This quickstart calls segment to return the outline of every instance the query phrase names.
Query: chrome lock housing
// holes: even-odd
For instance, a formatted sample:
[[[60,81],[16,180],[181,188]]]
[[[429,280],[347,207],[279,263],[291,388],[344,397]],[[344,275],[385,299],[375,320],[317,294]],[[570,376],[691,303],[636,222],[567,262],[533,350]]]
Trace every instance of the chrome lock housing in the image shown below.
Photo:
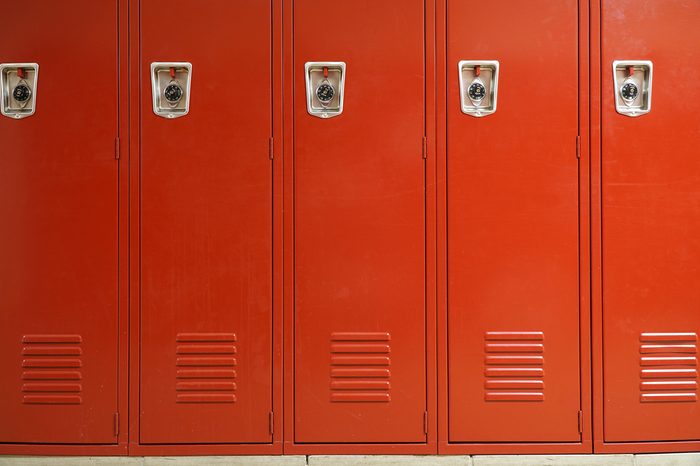
[[[645,60],[617,60],[613,62],[613,72],[616,110],[619,114],[634,117],[640,116],[650,112],[652,100],[652,85],[653,65],[651,61]]]
[[[39,66],[37,63],[12,63],[8,64],[0,64],[0,87],[2,90],[2,103],[0,106],[0,110],[3,116],[15,119],[20,119],[25,118],[34,114],[36,105],[38,70]]]
[[[153,112],[158,116],[170,119],[186,116],[189,110],[192,64],[187,62],[153,62],[151,66],[152,92],[153,102]]]
[[[482,117],[494,113],[497,107],[498,76],[499,68],[499,62],[495,60],[478,61],[472,60],[462,60],[458,64],[461,109],[464,114],[476,117]]]
[[[343,111],[345,74],[346,66],[345,62],[307,62],[305,65],[305,75],[307,102],[307,110],[310,115],[320,118],[330,118],[340,115]]]

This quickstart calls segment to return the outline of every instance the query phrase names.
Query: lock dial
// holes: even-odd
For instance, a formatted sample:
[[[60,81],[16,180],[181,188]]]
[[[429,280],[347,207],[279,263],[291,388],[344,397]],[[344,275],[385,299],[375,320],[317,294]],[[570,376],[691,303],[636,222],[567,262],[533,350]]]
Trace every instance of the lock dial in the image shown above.
[[[18,103],[23,103],[27,102],[30,98],[32,93],[30,88],[24,83],[19,83],[14,89],[12,95],[15,101],[20,102]]]
[[[486,91],[485,87],[482,83],[478,81],[473,81],[470,85],[467,93],[469,97],[473,102],[477,103],[482,101],[486,95]]]
[[[625,102],[630,103],[634,101],[639,94],[639,90],[636,84],[632,82],[627,82],[620,88],[620,93],[622,97]]]
[[[317,87],[316,91],[316,95],[318,99],[322,104],[326,105],[331,102],[331,101],[335,95],[335,90],[332,85],[330,85],[326,80]]]
[[[177,104],[181,99],[184,93],[182,87],[178,83],[173,81],[167,85],[164,91],[164,96],[167,101],[172,105]]]

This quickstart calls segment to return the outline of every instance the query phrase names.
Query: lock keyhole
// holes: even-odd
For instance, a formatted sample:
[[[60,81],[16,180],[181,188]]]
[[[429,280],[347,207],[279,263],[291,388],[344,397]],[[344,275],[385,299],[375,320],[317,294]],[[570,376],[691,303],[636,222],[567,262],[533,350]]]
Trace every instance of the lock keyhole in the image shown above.
[[[15,101],[22,103],[27,102],[31,97],[32,92],[30,88],[26,84],[20,83],[14,89],[12,95]]]
[[[324,105],[330,103],[333,98],[335,94],[335,90],[328,82],[324,82],[320,84],[316,90],[316,95],[319,101]]]
[[[182,88],[179,84],[175,82],[170,82],[166,87],[164,91],[164,97],[170,104],[174,105],[178,103],[181,99],[184,93]]]

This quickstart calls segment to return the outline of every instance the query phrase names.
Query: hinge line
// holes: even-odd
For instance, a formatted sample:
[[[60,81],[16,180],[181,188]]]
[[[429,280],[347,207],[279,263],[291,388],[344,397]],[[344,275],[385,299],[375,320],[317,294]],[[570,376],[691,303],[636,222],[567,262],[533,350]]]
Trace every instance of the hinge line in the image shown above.
[[[583,413],[582,411],[578,411],[578,428],[580,436],[582,433],[583,435]]]
[[[576,140],[576,158],[579,159],[580,159],[581,146],[581,140],[580,135],[577,135]]]

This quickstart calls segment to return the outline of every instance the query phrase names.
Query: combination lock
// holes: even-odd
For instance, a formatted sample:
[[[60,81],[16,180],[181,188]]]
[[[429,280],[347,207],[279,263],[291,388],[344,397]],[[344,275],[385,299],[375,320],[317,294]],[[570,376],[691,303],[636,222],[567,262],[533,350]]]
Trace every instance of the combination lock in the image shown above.
[[[620,93],[624,101],[629,104],[633,102],[637,97],[639,93],[639,90],[636,84],[632,82],[627,82],[620,88]]]
[[[304,64],[306,105],[307,111],[311,116],[324,119],[336,117],[343,113],[345,73],[346,66],[344,62],[330,62],[307,62]]]
[[[37,90],[39,63],[0,63],[0,114],[5,117],[17,120],[29,117],[35,114],[37,101]]]
[[[19,83],[14,89],[12,95],[14,100],[20,103],[26,103],[31,97],[32,92],[30,88],[24,83]]]
[[[482,83],[478,81],[474,81],[469,87],[467,92],[470,99],[475,103],[481,102],[484,98],[486,94],[486,88]]]
[[[459,93],[460,105],[462,113],[470,116],[479,118],[493,114],[496,110],[497,104],[498,84],[499,62],[496,60],[461,60],[458,62],[459,84]]]
[[[335,95],[335,90],[326,80],[317,87],[316,92],[316,96],[320,102],[324,105],[326,105],[330,103]]]
[[[151,78],[153,111],[156,116],[169,119],[179,118],[187,115],[189,111],[191,91],[192,64],[188,62],[152,62],[150,67],[151,69]]]
[[[164,96],[170,105],[175,105],[181,100],[184,93],[182,87],[178,83],[173,81],[167,85],[164,91]]]
[[[649,60],[613,60],[612,67],[614,83],[611,90],[614,94],[615,104],[615,109],[618,114],[630,117],[638,117],[651,112],[652,97],[653,63]]]

